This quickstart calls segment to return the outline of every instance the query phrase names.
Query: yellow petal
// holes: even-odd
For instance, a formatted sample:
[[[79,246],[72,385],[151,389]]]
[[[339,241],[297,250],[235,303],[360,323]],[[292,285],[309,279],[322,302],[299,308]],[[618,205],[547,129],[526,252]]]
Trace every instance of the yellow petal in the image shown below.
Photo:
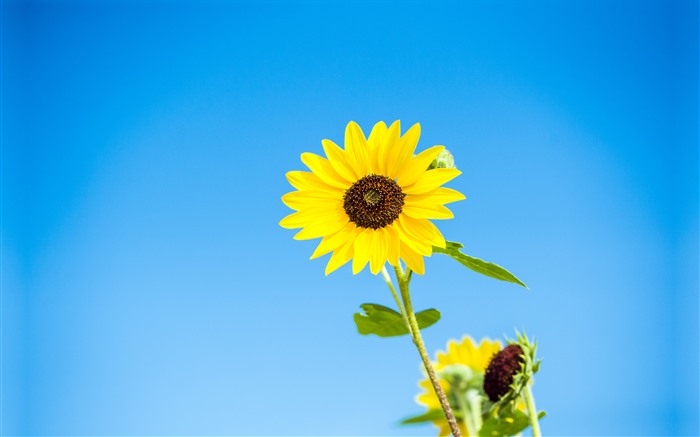
[[[353,222],[348,222],[345,226],[335,233],[324,237],[323,238],[309,259],[314,259],[333,251],[345,243],[350,240],[356,226]]]
[[[432,246],[429,244],[421,240],[419,236],[415,234],[413,230],[408,227],[405,222],[406,215],[401,214],[398,219],[394,221],[400,237],[401,241],[408,246],[414,251],[421,255],[428,256],[432,255]]]
[[[390,225],[385,227],[387,234],[387,245],[388,243],[387,258],[388,262],[393,266],[398,266],[399,255],[400,251],[400,239],[398,231],[393,223]]]
[[[368,174],[368,163],[369,159],[367,155],[368,148],[366,139],[360,127],[353,120],[347,124],[345,135],[345,152],[354,157],[355,163],[355,174],[358,180]]]
[[[282,219],[279,223],[281,227],[289,229],[304,227],[316,221],[324,221],[334,219],[336,208],[330,207],[315,207],[296,212],[289,215]]]
[[[354,253],[352,265],[353,274],[359,273],[369,261],[371,255],[372,243],[372,238],[374,230],[365,228],[356,236],[354,243]]]
[[[414,157],[401,169],[399,170],[397,183],[401,186],[408,186],[416,182],[427,170],[429,165],[434,159],[444,148],[444,146],[433,146]]]
[[[369,165],[368,172],[374,174],[381,174],[381,171],[379,167],[379,154],[387,132],[387,126],[383,121],[375,124],[371,132],[367,141],[369,152]]]
[[[398,152],[398,143],[400,136],[400,121],[396,120],[389,128],[380,145],[380,148],[378,152],[378,173],[382,175],[390,177],[389,172],[391,165],[395,160],[395,156]]]
[[[432,246],[437,246],[443,248],[445,248],[446,243],[444,238],[436,226],[427,219],[417,219],[409,217],[403,217],[403,223],[409,232],[417,238],[426,243]]]
[[[323,237],[334,234],[344,226],[347,222],[347,220],[342,220],[328,219],[323,221],[315,221],[307,225],[301,230],[295,234],[293,238],[296,240],[303,240],[314,239]]]
[[[288,193],[282,196],[283,203],[292,209],[297,210],[327,205],[330,203],[337,202],[342,206],[343,196],[336,192],[325,190],[315,190],[313,191],[296,191]]]
[[[322,180],[331,186],[342,189],[347,189],[351,184],[340,176],[333,168],[328,160],[312,153],[306,152],[301,154],[301,160],[308,168]]]
[[[478,353],[473,361],[472,366],[475,370],[477,370],[484,373],[493,356],[501,350],[502,346],[499,341],[492,341],[488,339],[484,338],[481,342],[478,348]]]
[[[327,184],[316,175],[314,173],[303,171],[291,171],[286,173],[286,177],[291,185],[299,190],[321,191],[325,190],[334,191],[342,193],[342,191]]]
[[[381,269],[384,265],[387,259],[388,250],[387,235],[385,228],[380,228],[372,233],[372,238],[370,260],[370,269],[372,274],[378,274]]]
[[[418,219],[449,219],[454,217],[454,214],[446,207],[442,205],[404,205],[402,209],[402,213],[410,217]]]
[[[353,167],[354,163],[354,157],[350,161],[345,151],[333,142],[329,140],[323,140],[322,143],[325,153],[328,158],[328,160],[333,168],[342,178],[351,184],[357,180]]]
[[[424,260],[422,256],[414,251],[408,246],[407,246],[402,239],[400,249],[400,256],[411,270],[418,274],[424,274]]]
[[[407,194],[422,194],[430,191],[451,180],[461,174],[461,171],[455,169],[437,168],[425,172],[413,185],[402,187],[402,191]]]
[[[334,251],[330,258],[325,270],[325,276],[336,270],[348,262],[352,258],[353,254],[353,239],[350,239],[344,244],[339,248]]]
[[[422,194],[418,194],[410,195],[405,198],[405,204],[417,204],[426,203],[440,205],[462,200],[467,199],[464,195],[458,191],[445,187],[440,187]]]
[[[388,174],[387,176],[393,179],[396,179],[413,156],[416,147],[420,136],[420,125],[416,123],[401,137],[398,143],[398,146],[392,155],[393,160],[389,162]]]
[[[343,225],[341,222],[330,222],[316,223],[310,226],[305,227],[296,233],[293,237],[293,239],[298,240],[308,240],[315,239],[327,236],[332,234],[338,231]]]

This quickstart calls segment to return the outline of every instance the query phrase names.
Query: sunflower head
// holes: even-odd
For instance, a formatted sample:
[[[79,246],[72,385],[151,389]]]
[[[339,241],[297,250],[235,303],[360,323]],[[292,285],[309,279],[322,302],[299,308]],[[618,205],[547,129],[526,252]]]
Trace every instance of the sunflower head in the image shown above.
[[[310,153],[301,153],[301,159],[310,171],[292,171],[287,173],[287,179],[296,190],[283,196],[281,200],[295,212],[280,221],[282,228],[301,228],[294,239],[322,239],[310,259],[331,253],[326,269],[326,275],[352,260],[353,274],[359,273],[369,262],[371,272],[377,275],[387,261],[396,267],[401,259],[413,272],[424,274],[424,257],[432,255],[432,246],[445,247],[444,237],[430,220],[453,218],[452,212],[444,204],[464,199],[464,194],[441,186],[461,174],[453,165],[438,167],[432,164],[444,150],[444,146],[434,146],[415,155],[421,127],[416,123],[401,136],[400,122],[396,121],[388,128],[384,122],[377,123],[367,138],[355,122],[347,124],[343,149],[328,139],[322,141],[326,158]]]
[[[508,392],[514,377],[520,370],[523,362],[523,351],[521,346],[517,344],[511,344],[502,350],[493,357],[486,370],[483,383],[485,392],[491,401],[496,402]]]
[[[517,333],[517,340],[508,340],[508,346],[498,353],[494,355],[489,364],[484,377],[484,390],[494,404],[490,410],[495,411],[506,409],[520,408],[521,393],[527,384],[532,384],[534,380],[534,375],[539,369],[541,361],[535,359],[536,342],[532,341],[524,334]]]

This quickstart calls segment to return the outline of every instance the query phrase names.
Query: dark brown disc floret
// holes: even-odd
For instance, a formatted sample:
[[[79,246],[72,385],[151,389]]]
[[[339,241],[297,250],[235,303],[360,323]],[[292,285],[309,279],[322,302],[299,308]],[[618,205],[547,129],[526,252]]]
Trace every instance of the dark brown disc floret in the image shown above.
[[[403,207],[405,195],[395,181],[385,176],[370,174],[357,181],[345,192],[343,206],[351,222],[355,223],[358,227],[375,229],[382,228],[390,224],[399,217]]]
[[[517,344],[511,344],[502,350],[493,357],[485,372],[484,379],[484,390],[491,401],[496,402],[509,391],[510,386],[513,382],[514,375],[519,372],[523,361],[523,350],[521,346]]]

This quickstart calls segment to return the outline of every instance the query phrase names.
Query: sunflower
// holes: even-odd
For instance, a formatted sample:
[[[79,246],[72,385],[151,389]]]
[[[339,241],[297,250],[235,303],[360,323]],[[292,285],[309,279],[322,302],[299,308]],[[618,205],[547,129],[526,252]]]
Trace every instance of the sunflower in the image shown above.
[[[287,180],[297,190],[282,196],[282,202],[295,211],[280,221],[282,227],[290,229],[302,228],[293,238],[301,240],[322,238],[310,259],[314,259],[332,252],[325,271],[327,275],[352,259],[352,274],[360,272],[369,263],[372,274],[379,274],[386,261],[396,267],[401,259],[413,272],[424,274],[424,256],[431,256],[433,246],[445,247],[445,239],[430,219],[452,219],[452,213],[444,204],[465,199],[464,194],[441,186],[462,173],[454,168],[428,168],[445,146],[434,146],[414,156],[420,133],[420,125],[416,124],[400,136],[400,124],[397,120],[388,129],[384,122],[377,123],[367,139],[355,121],[346,126],[344,149],[329,140],[321,141],[327,159],[312,153],[301,153],[301,160],[311,171],[291,171],[286,174]]]
[[[437,362],[432,363],[438,375],[447,368],[457,365],[466,366],[479,375],[483,375],[492,357],[501,350],[501,343],[484,338],[478,346],[470,336],[464,336],[460,344],[454,340],[450,340],[447,345],[447,352],[437,351]],[[419,385],[424,391],[416,396],[416,402],[426,407],[430,410],[439,410],[441,406],[430,381],[428,378],[420,381]],[[443,418],[432,422],[439,430],[439,436],[449,436],[451,432],[447,420]],[[450,399],[454,397],[449,383],[441,377],[439,382],[450,402],[452,407],[457,408]],[[458,424],[464,436],[468,434],[464,421],[460,417]]]

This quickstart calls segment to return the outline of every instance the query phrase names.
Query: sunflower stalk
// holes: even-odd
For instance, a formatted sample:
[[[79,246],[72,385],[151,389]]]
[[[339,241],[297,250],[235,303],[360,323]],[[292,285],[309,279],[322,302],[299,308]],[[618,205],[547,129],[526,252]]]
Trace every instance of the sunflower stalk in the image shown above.
[[[408,330],[408,331],[413,337],[412,328],[405,310],[403,305],[393,285],[391,278],[388,273],[385,266],[382,266],[381,272],[384,279],[387,285],[390,290]]]
[[[420,331],[412,306],[409,290],[409,284],[411,276],[411,270],[407,268],[407,273],[404,273],[400,265],[395,267],[395,271],[402,299],[404,308],[403,314],[407,317],[409,325],[409,330],[414,343],[418,350],[429,378],[435,391],[452,433],[454,437],[461,437],[461,433],[454,415],[451,409],[448,401],[430,361],[429,357],[421,336]]]
[[[523,395],[527,408],[529,418],[532,429],[532,433],[533,437],[541,437],[541,433],[539,425],[538,417],[538,413],[535,406],[534,397],[531,389],[530,384],[526,384],[523,391]]]

